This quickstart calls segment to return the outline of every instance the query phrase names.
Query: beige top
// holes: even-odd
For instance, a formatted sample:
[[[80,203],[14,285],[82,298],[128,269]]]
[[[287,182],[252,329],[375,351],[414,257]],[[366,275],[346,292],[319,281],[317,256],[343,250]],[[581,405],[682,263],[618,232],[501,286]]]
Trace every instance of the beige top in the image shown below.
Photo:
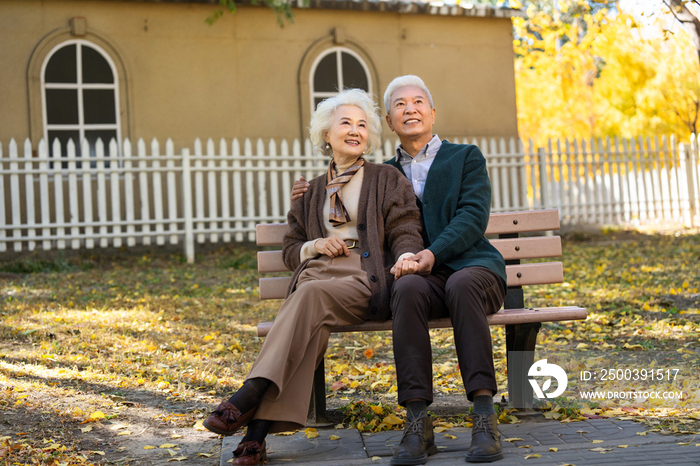
[[[329,222],[330,206],[330,197],[326,196],[323,212],[324,226],[328,237],[335,235],[339,236],[343,240],[358,240],[359,238],[357,231],[358,206],[364,173],[364,167],[361,167],[352,177],[350,181],[341,188],[341,194],[343,203],[350,217],[350,221],[340,226],[335,227]],[[302,262],[308,259],[317,257],[320,253],[315,248],[316,239],[305,243],[301,249],[300,256]],[[335,168],[337,173],[343,173],[351,166],[352,162],[346,165],[339,165]]]
[[[335,235],[339,236],[343,240],[358,240],[357,223],[359,205],[359,201],[364,173],[364,167],[361,167],[348,183],[341,188],[341,194],[343,203],[350,217],[350,221],[338,227],[334,227],[329,221],[330,207],[330,196],[326,196],[324,204],[323,215],[323,223],[328,237]],[[313,258],[317,257],[321,254],[315,248],[316,239],[305,243],[300,250],[300,256],[301,262]],[[351,163],[343,166],[338,165],[335,171],[342,173],[350,167]],[[401,259],[411,256],[415,253],[405,253],[400,256]]]

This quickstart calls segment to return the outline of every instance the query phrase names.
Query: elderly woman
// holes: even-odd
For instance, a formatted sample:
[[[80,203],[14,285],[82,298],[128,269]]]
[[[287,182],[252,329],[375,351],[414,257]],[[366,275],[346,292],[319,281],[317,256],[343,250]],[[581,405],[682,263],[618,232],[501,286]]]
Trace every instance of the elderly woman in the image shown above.
[[[385,320],[390,317],[389,288],[393,279],[417,271],[417,263],[403,259],[423,249],[418,212],[411,184],[395,167],[367,162],[362,156],[380,146],[381,124],[372,99],[362,90],[350,89],[320,103],[311,121],[311,140],[317,150],[332,157],[327,173],[311,180],[307,195],[294,201],[288,216],[289,230],[283,241],[284,262],[294,273],[287,297],[244,384],[228,401],[223,401],[204,423],[205,428],[222,435],[231,435],[243,426],[248,425],[247,433],[234,453],[233,464],[256,464],[265,459],[265,438],[268,433],[304,427],[312,388],[313,374],[326,349],[331,326],[358,324],[368,320]]]

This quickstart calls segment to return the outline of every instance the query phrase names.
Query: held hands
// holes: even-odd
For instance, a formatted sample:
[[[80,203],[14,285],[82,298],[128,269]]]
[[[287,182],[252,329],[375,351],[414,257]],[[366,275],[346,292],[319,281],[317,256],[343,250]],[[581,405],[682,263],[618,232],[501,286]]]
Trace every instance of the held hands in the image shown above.
[[[300,179],[295,181],[291,193],[291,200],[293,201],[302,197],[304,193],[308,190],[309,184],[302,175]]]
[[[410,260],[416,256],[410,256],[406,258],[399,258],[396,263],[391,269],[390,271],[394,276],[396,280],[397,279],[405,275],[413,274],[417,273],[418,269],[418,262],[414,260]]]
[[[396,264],[392,267],[391,272],[395,275],[395,279],[408,274],[412,274],[429,275],[435,263],[435,258],[432,252],[427,249],[425,249],[414,255],[407,257],[403,260],[399,259]]]
[[[336,235],[334,235],[328,238],[322,238],[315,241],[314,247],[318,253],[328,256],[332,258],[342,255],[349,256],[350,254],[348,247],[342,239]]]

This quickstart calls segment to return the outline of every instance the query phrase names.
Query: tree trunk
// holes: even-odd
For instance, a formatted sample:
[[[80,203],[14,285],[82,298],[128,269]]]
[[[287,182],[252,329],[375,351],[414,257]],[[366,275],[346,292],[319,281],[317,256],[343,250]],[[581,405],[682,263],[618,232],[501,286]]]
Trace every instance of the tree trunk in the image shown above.
[[[700,65],[700,21],[684,4],[684,0],[664,0],[664,2],[669,8],[675,17],[682,25],[688,33],[695,48]]]

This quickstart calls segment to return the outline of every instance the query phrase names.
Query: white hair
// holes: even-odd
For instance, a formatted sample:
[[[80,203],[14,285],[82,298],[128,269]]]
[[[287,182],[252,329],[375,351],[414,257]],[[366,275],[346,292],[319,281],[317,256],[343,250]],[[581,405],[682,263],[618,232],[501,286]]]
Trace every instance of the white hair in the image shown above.
[[[384,94],[384,104],[387,115],[389,114],[391,106],[391,98],[393,93],[398,89],[409,86],[414,86],[419,88],[425,92],[431,107],[434,108],[432,96],[422,79],[414,75],[406,75],[395,78],[388,86]]]
[[[311,119],[309,128],[311,141],[316,150],[320,153],[328,156],[332,155],[332,148],[326,148],[325,134],[330,130],[336,110],[340,107],[346,105],[355,106],[363,110],[367,117],[368,137],[366,153],[369,154],[380,147],[382,134],[381,120],[378,115],[378,108],[372,99],[363,89],[347,89],[319,103],[314,114]]]

